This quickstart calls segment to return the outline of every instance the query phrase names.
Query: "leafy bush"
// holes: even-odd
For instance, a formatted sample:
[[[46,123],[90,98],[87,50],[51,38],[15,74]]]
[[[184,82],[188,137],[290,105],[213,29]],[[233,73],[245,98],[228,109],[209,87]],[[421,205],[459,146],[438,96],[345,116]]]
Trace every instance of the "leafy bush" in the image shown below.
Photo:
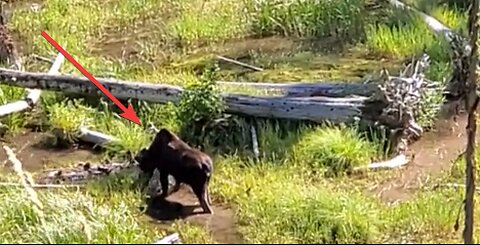
[[[213,120],[221,117],[225,108],[222,98],[218,91],[215,80],[215,73],[219,68],[215,65],[206,68],[199,80],[189,81],[182,94],[178,106],[177,119],[181,125],[180,134],[188,141],[202,139],[205,134],[204,127],[206,125],[213,122]]]

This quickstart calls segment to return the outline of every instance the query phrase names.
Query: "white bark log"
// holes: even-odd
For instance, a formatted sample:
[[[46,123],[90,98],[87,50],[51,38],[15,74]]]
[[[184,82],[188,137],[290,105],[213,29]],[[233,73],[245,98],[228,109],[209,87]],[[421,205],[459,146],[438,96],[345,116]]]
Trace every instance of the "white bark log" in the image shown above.
[[[28,104],[33,107],[38,101],[40,98],[42,91],[39,89],[28,89],[29,88],[26,89],[28,93],[25,99]],[[56,58],[54,62],[49,70],[47,74],[57,74],[59,71],[64,61],[64,56],[60,53],[58,53]]]
[[[79,129],[81,133],[80,140],[98,145],[103,145],[109,143],[113,141],[118,141],[118,139],[112,136],[99,132],[91,130],[85,127],[80,127],[80,129]]]
[[[373,163],[367,165],[354,168],[354,171],[365,170],[365,169],[374,170],[389,169],[393,169],[402,167],[410,162],[410,160],[404,154],[400,154],[393,158],[385,161]]]
[[[0,117],[6,116],[13,113],[23,111],[28,109],[32,107],[36,104],[39,99],[41,94],[41,90],[37,89],[33,89],[27,88],[26,90],[28,93],[24,100],[20,100],[15,102],[13,102],[0,106]],[[54,63],[49,70],[48,74],[53,74],[57,73],[62,64],[64,59],[63,54],[59,53]]]
[[[317,122],[328,120],[335,123],[342,122],[354,122],[358,117],[362,117],[366,102],[370,101],[370,98],[363,97],[343,98],[309,97],[311,98],[283,97],[269,97],[237,95],[223,93],[222,95],[226,103],[228,113],[250,115],[250,116],[306,120]],[[104,95],[87,78],[68,75],[51,75],[43,73],[27,72],[20,72],[13,70],[0,68],[0,83],[15,86],[48,90],[59,91],[67,93],[84,94],[90,95],[95,94],[102,96]],[[177,86],[115,80],[111,79],[96,79],[103,85],[116,97],[124,100],[132,98],[157,103],[178,102],[183,89]]]
[[[389,0],[390,3],[394,6],[398,8],[401,8],[409,10],[421,16],[425,22],[437,35],[441,36],[447,40],[448,42],[452,42],[452,36],[461,37],[461,36],[450,29],[439,21],[433,17],[426,14],[419,10],[400,1],[396,0]],[[467,48],[471,47],[469,46],[469,44]]]
[[[174,233],[162,238],[162,239],[155,242],[152,244],[181,244],[181,240],[179,235],[178,233]]]
[[[337,82],[328,82],[294,83],[266,83],[232,82],[217,81],[219,85],[227,86],[250,87],[258,89],[264,89],[281,90],[285,92],[285,96],[300,97],[308,97],[314,95],[318,96],[337,97],[345,97],[355,95],[369,97],[380,92],[376,84],[351,83]]]

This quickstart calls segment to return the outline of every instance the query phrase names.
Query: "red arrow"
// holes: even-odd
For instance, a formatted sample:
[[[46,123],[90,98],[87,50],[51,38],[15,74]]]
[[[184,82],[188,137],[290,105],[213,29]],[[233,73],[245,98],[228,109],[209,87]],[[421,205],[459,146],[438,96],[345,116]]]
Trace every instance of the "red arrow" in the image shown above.
[[[60,52],[66,58],[85,76],[99,89],[115,104],[124,112],[118,115],[137,124],[141,125],[140,121],[135,112],[131,104],[129,103],[127,108],[101,84],[88,72],[66,51],[52,38],[43,30],[42,36]]]

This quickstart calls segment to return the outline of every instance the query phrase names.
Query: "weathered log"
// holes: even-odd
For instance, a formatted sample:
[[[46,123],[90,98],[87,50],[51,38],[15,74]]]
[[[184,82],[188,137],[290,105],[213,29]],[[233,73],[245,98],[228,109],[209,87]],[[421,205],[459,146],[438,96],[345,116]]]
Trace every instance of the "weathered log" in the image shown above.
[[[38,89],[26,89],[28,93],[25,99],[28,104],[32,107],[37,103],[40,98],[42,90]],[[56,58],[52,65],[47,74],[57,74],[59,71],[64,61],[64,56],[60,53],[58,53]]]
[[[217,84],[227,86],[249,87],[259,89],[265,89],[280,90],[285,92],[285,96],[294,97],[326,96],[327,97],[345,97],[353,95],[369,97],[378,93],[379,95],[378,84],[372,83],[358,83],[330,82],[284,83],[250,83],[217,81]]]
[[[461,38],[461,35],[458,34],[453,31],[449,28],[433,17],[428,15],[421,11],[398,0],[389,0],[390,4],[398,8],[405,9],[413,12],[417,14],[422,17],[424,21],[427,25],[429,27],[438,35],[446,39],[450,43],[454,41],[454,38]]]
[[[372,163],[365,166],[362,166],[354,168],[354,171],[358,171],[367,169],[371,170],[392,169],[399,168],[404,166],[410,162],[410,160],[404,154],[400,154],[391,159],[385,161]]]
[[[312,98],[254,96],[238,95],[223,93],[222,95],[226,104],[228,113],[253,116],[302,120],[308,120],[318,122],[327,120],[335,123],[344,122],[352,122],[364,116],[375,118],[384,105],[378,101],[373,101],[369,98],[365,97],[341,98],[311,97]],[[93,94],[102,95],[100,91],[86,78],[69,75],[51,75],[43,73],[29,72],[21,72],[0,68],[0,83],[27,88],[38,88],[46,90],[61,91],[66,93],[85,94],[91,95]],[[96,79],[116,97],[124,100],[132,98],[157,103],[178,102],[183,89],[177,86],[124,81],[109,79]],[[367,115],[363,114],[368,111]]]
[[[20,112],[32,107],[36,104],[39,99],[41,94],[41,90],[37,89],[33,89],[27,88],[28,93],[24,100],[20,100],[15,102],[13,102],[0,106],[0,117],[6,116],[16,112]],[[57,73],[64,59],[63,54],[59,53],[54,63],[49,70],[48,74],[53,74]]]
[[[152,244],[180,244],[182,243],[180,237],[178,233],[174,233],[162,238],[162,239],[155,242]]]
[[[118,141],[118,139],[110,135],[105,134],[97,131],[94,131],[82,126],[79,130],[81,134],[79,138],[83,141],[86,142],[93,143],[96,145],[104,145],[111,142],[116,141]]]

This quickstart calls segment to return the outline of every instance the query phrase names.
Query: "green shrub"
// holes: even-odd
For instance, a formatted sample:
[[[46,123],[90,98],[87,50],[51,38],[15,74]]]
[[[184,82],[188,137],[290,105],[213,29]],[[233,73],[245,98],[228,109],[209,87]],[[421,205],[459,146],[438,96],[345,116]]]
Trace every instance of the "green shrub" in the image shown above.
[[[329,175],[336,175],[351,171],[354,167],[367,164],[376,153],[377,147],[373,144],[364,139],[361,139],[359,134],[353,128],[341,127],[319,127],[307,134],[294,146],[293,153],[294,161],[299,164],[305,167],[310,171],[325,171]]]

